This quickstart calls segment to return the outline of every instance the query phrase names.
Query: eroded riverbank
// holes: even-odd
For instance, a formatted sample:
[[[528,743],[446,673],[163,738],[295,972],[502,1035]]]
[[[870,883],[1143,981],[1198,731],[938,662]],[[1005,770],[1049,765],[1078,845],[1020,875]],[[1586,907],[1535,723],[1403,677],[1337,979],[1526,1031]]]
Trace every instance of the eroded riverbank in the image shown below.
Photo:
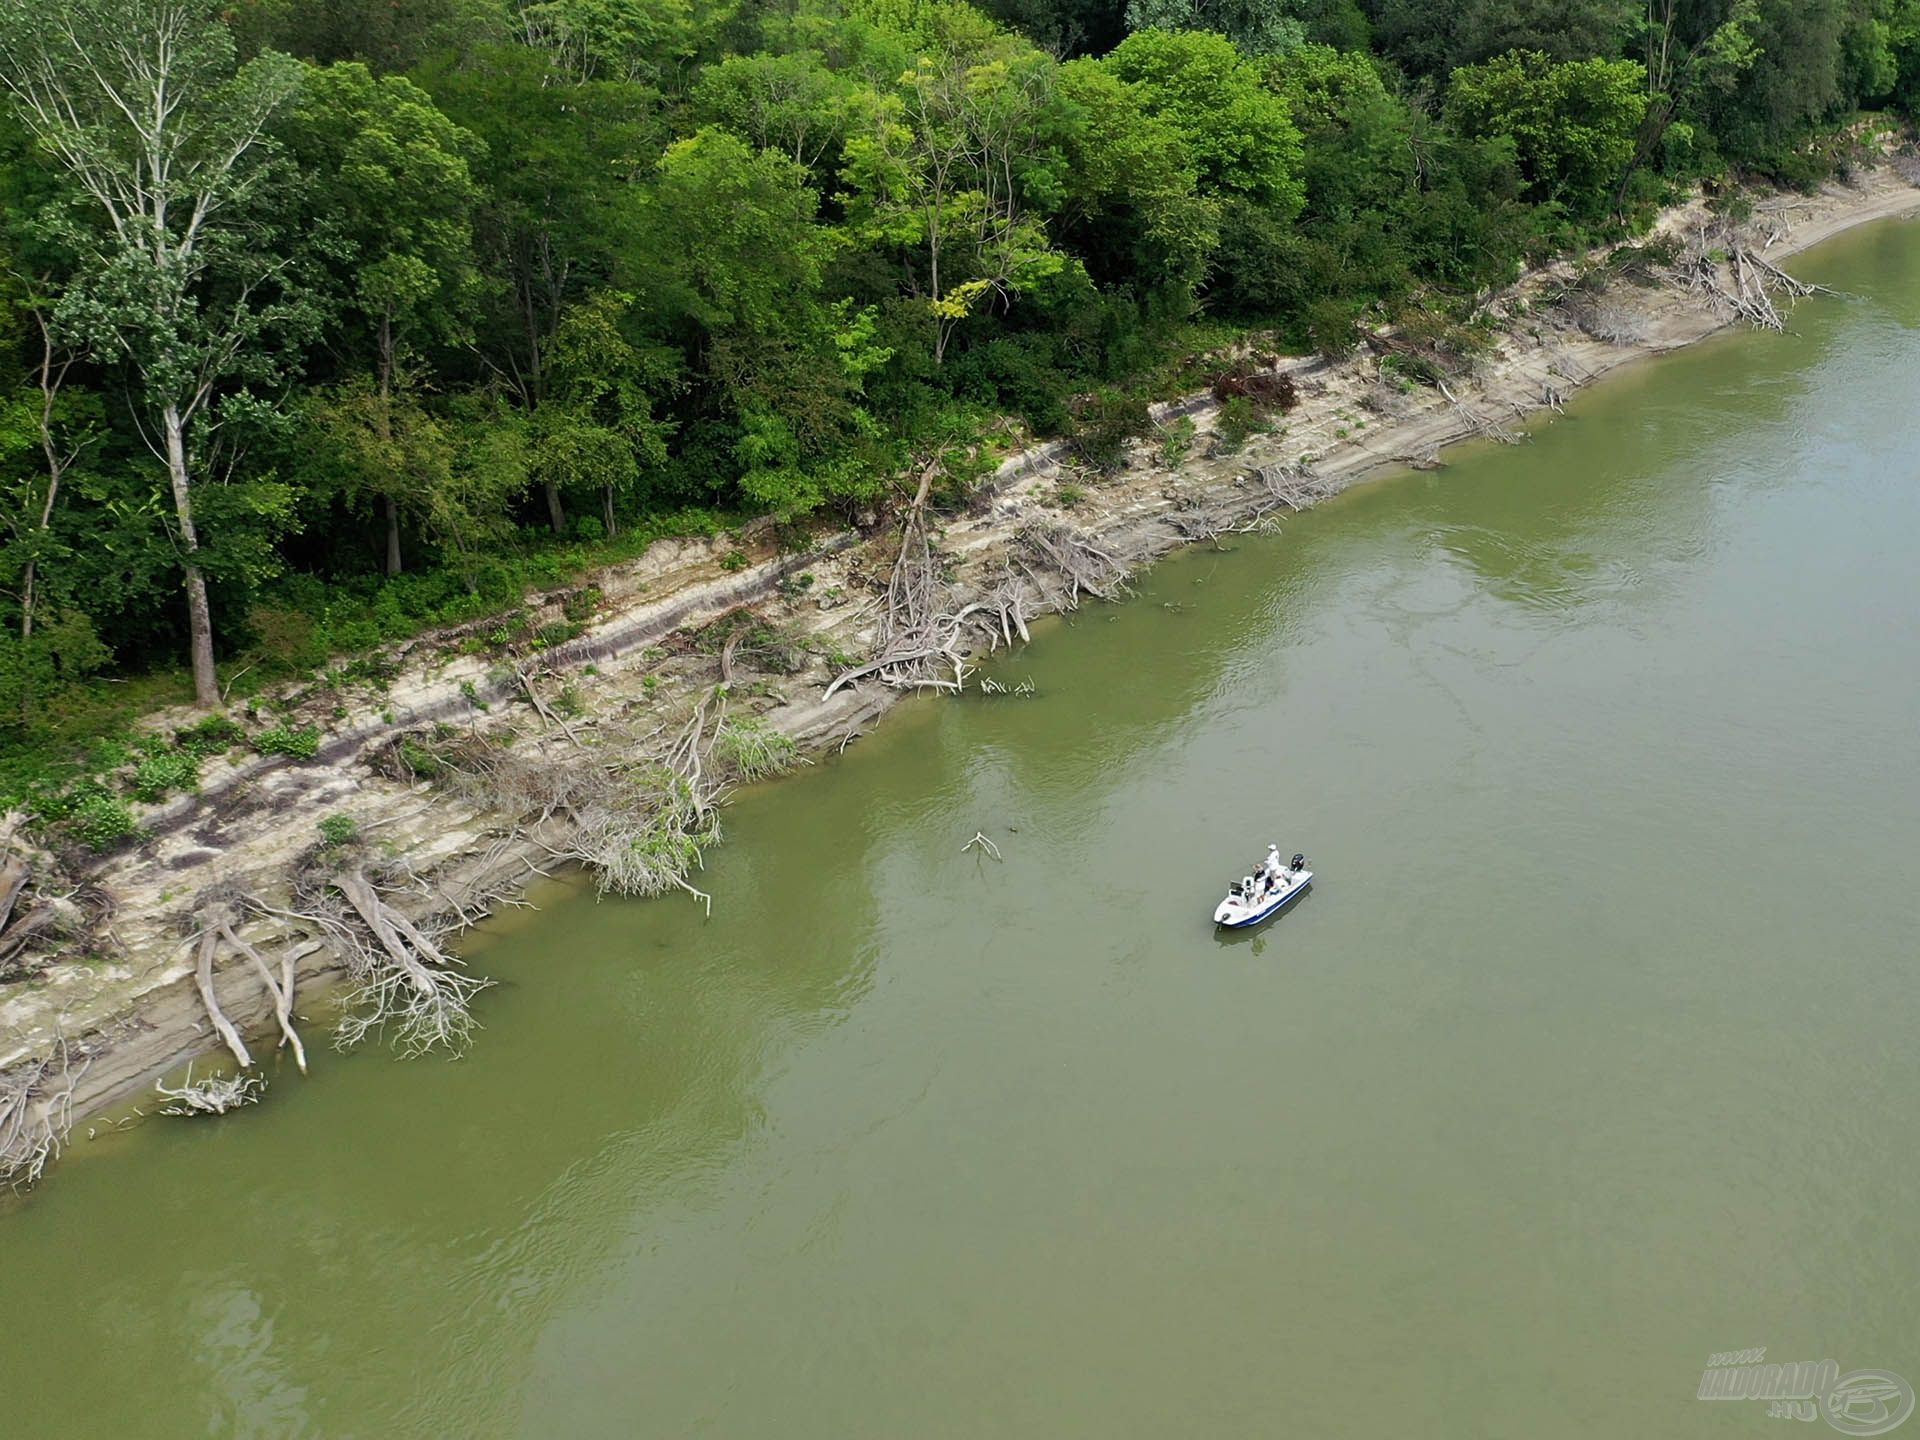
[[[119,898],[115,951],[102,962],[61,967],[0,1007],[12,1040],[2,1064],[45,1053],[61,1033],[85,1062],[70,1103],[80,1117],[140,1092],[156,1074],[210,1048],[181,937],[191,932],[199,899],[220,884],[273,894],[329,815],[346,812],[425,880],[415,904],[422,914],[522,884],[541,853],[538,834],[519,844],[488,809],[379,772],[368,762],[396,733],[439,722],[478,732],[518,731],[527,747],[561,750],[571,744],[518,699],[523,683],[493,656],[452,654],[441,636],[401,654],[387,690],[357,697],[313,765],[255,761],[231,773],[210,773],[205,791],[149,816],[155,840],[102,866],[97,879]],[[1597,339],[1541,298],[1566,288],[1570,268],[1530,277],[1502,300],[1505,336],[1464,389],[1410,392],[1391,402],[1398,414],[1368,408],[1380,378],[1371,360],[1295,368],[1303,399],[1278,432],[1233,455],[1168,468],[1144,462],[1068,504],[1046,455],[1010,462],[969,512],[946,518],[939,542],[957,596],[988,593],[1000,580],[1010,539],[1034,523],[1070,526],[1131,566],[1274,507],[1272,493],[1251,476],[1267,470],[1309,475],[1327,492],[1393,464],[1430,462],[1442,446],[1495,429],[1623,363],[1724,329],[1729,316],[1709,300],[1674,286],[1618,290],[1607,322],[1617,339]],[[824,682],[869,643],[876,617],[868,596],[888,562],[886,534],[830,537],[806,554],[782,556],[749,544],[744,568],[727,569],[732,542],[662,547],[635,564],[600,577],[583,633],[543,655],[541,681],[576,687],[584,726],[668,723],[714,684],[719,659],[685,637],[746,604],[815,644],[805,668],[792,676],[742,670],[741,701],[810,750],[834,750],[896,697],[872,685],[820,700]],[[1784,228],[1765,253],[1782,257],[1850,226],[1915,208],[1913,187],[1884,171],[1858,190],[1831,192],[1815,209],[1784,212],[1763,223]],[[334,973],[338,963],[313,934],[260,922],[248,932],[261,947],[296,947],[306,984]],[[259,1034],[271,1018],[265,995],[239,967],[223,979],[224,1002],[237,1021]],[[343,696],[331,691],[285,707],[291,722],[330,715]],[[572,597],[561,593],[531,612],[530,624],[564,614]],[[1068,596],[1036,585],[1031,613],[1059,607]],[[1203,441],[1211,421],[1205,403],[1191,407]],[[1700,218],[1696,210],[1668,217],[1677,230]]]

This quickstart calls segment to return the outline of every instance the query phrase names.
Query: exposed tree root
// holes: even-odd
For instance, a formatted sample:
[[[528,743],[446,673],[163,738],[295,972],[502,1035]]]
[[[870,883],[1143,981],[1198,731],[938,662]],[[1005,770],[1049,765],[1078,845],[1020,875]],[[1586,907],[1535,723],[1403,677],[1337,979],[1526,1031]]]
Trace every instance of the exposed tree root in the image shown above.
[[[197,940],[196,984],[211,1024],[242,1070],[250,1068],[253,1062],[246,1046],[219,1004],[213,981],[213,961],[219,938],[217,929],[210,927],[201,932]]]
[[[258,911],[302,924],[319,936],[342,962],[350,978],[345,1015],[336,1028],[336,1044],[348,1049],[377,1034],[388,1038],[402,1055],[415,1056],[438,1050],[457,1055],[465,1049],[477,1024],[470,1010],[472,999],[493,982],[461,973],[458,960],[442,951],[437,941],[459,920],[422,927],[393,905],[363,867],[336,870],[323,867],[307,871],[296,883],[295,910],[283,910],[248,896],[248,903]]]
[[[301,1073],[308,1071],[305,1047],[293,1023],[295,954],[291,946],[282,947],[278,974],[256,947],[239,933],[240,917],[250,908],[259,909],[248,895],[234,887],[222,885],[200,895],[194,909],[202,924],[189,941],[196,947],[195,984],[213,1029],[243,1071],[253,1064],[251,1053],[219,1002],[215,984],[216,965],[221,944],[247,961],[265,988],[280,1031],[280,1046],[290,1047]]]
[[[77,1065],[63,1034],[51,1053],[0,1078],[0,1182],[19,1188],[33,1184],[62,1150],[72,1125],[72,1104],[75,1087],[92,1062],[83,1057]]]
[[[1025,639],[1027,607],[1022,593],[1011,573],[992,599],[951,608],[951,593],[935,562],[926,527],[925,510],[933,478],[942,468],[938,457],[924,469],[917,491],[903,522],[901,543],[890,575],[873,659],[839,674],[826,688],[825,699],[857,681],[871,678],[898,688],[927,688],[959,692],[966,686],[969,630],[976,627],[990,645],[1010,644],[1016,631]]]
[[[724,687],[705,693],[670,736],[662,729],[633,743],[596,746],[593,759],[530,752],[475,740],[441,754],[454,784],[472,803],[509,816],[516,836],[532,838],[558,860],[591,868],[601,892],[649,896],[681,889],[711,909],[711,897],[691,883],[706,848],[720,840],[719,809],[732,785],[785,772],[799,760],[793,742],[755,717],[733,717]]]
[[[1078,532],[1064,525],[1043,522],[1025,526],[1015,538],[1016,552],[1024,552],[1020,561],[1043,594],[1049,589],[1041,574],[1054,577],[1065,586],[1059,605],[1064,611],[1077,609],[1083,593],[1111,601],[1130,593],[1128,565]],[[1038,562],[1044,570],[1036,574],[1031,565]]]

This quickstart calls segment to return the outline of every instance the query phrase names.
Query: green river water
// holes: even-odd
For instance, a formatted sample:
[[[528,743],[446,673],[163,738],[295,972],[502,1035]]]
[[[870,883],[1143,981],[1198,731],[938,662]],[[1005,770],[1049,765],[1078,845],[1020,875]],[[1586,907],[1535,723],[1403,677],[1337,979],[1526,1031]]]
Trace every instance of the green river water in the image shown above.
[[[716,911],[555,891],[472,940],[486,1030],[458,1064],[317,1053],[313,1079],[281,1075],[258,1111],[82,1143],[40,1191],[0,1212],[0,1429],[9,1437],[1118,1437],[1712,1437],[1802,1432],[1756,1403],[1694,1398],[1709,1353],[1743,1347],[1920,1377],[1920,1065],[1914,898],[1920,865],[1920,226],[1861,230],[1797,263],[1856,298],[1803,303],[1785,336],[1734,335],[1608,380],[1524,446],[1457,453],[1449,470],[1369,483],[1265,538],[1165,561],[1127,605],[1088,608],[999,670],[1037,698],[910,703],[844,756],[739,797],[708,879]],[[1252,937],[1217,938],[1210,909],[1269,840],[1309,853],[1321,878],[1297,908]],[[1004,864],[960,850],[977,828],[999,841]]]

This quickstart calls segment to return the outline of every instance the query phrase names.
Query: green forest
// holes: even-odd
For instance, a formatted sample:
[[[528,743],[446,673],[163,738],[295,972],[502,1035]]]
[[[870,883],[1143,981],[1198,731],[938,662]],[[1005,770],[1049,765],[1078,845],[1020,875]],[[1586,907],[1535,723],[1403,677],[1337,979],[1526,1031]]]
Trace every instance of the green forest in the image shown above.
[[[1847,126],[1863,108],[1907,112],[1920,97],[1919,0],[922,0],[0,0],[0,728],[9,790],[147,705],[222,701],[222,683],[294,674],[435,624],[480,615],[666,534],[873,509],[913,459],[947,447],[982,458],[1026,435],[1108,438],[1142,430],[1147,399],[1204,383],[1189,357],[1253,331],[1335,355],[1392,321],[1441,333],[1530,261],[1627,232],[1687,186],[1750,176],[1807,187],[1855,163]]]

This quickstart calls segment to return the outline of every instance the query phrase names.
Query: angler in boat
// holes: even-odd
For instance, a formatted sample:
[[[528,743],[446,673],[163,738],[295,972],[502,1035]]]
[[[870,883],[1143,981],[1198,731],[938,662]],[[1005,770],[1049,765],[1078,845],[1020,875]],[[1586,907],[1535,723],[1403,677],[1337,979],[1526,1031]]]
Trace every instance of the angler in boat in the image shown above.
[[[1240,928],[1257,924],[1272,916],[1303,892],[1314,878],[1303,854],[1296,853],[1290,862],[1282,862],[1276,845],[1270,845],[1267,857],[1257,868],[1256,873],[1231,883],[1226,897],[1217,908],[1214,917],[1216,925],[1225,928]]]

